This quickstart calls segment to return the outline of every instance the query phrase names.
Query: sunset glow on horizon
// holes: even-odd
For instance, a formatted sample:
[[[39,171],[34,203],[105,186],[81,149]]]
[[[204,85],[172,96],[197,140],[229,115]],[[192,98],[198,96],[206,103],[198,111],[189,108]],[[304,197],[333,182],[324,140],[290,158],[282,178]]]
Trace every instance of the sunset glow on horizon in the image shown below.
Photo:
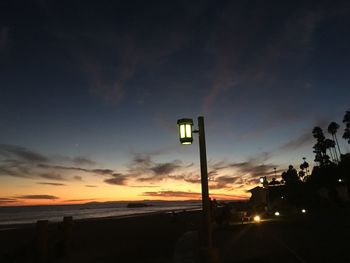
[[[77,204],[92,202],[125,201],[158,200],[201,200],[201,190],[199,172],[199,168],[192,163],[184,163],[178,160],[171,163],[156,163],[148,156],[136,155],[124,174],[118,173],[114,170],[106,168],[99,168],[85,157],[84,161],[89,165],[74,166],[49,164],[55,161],[55,157],[51,158],[30,151],[26,149],[8,145],[1,145],[2,149],[8,149],[8,156],[17,150],[26,156],[35,156],[46,160],[45,164],[37,163],[33,160],[26,166],[26,175],[16,177],[6,176],[2,177],[2,195],[7,197],[2,200],[1,205],[40,205]],[[251,187],[255,184],[249,183],[241,186],[239,191],[233,191],[227,188],[234,186],[229,177],[221,176],[222,182],[213,179],[209,182],[212,188],[211,197],[220,200],[243,200],[249,198],[250,194],[246,192],[247,188]],[[223,163],[213,163],[212,174],[214,170],[227,170]],[[15,169],[9,167],[9,171],[14,175]]]

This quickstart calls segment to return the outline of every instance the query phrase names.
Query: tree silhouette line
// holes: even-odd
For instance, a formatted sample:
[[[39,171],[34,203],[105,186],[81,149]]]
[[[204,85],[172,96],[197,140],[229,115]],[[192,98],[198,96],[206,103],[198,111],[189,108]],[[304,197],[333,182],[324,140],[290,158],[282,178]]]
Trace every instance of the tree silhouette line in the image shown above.
[[[288,170],[281,173],[281,182],[274,178],[267,184],[270,186],[283,185],[286,192],[290,197],[289,201],[294,204],[305,202],[319,203],[321,198],[321,191],[326,192],[327,200],[343,205],[349,205],[349,200],[348,191],[350,184],[350,152],[345,153],[341,151],[337,135],[340,125],[333,121],[328,125],[327,132],[331,137],[327,138],[320,126],[313,127],[312,134],[316,141],[313,147],[313,153],[316,155],[314,160],[316,164],[312,167],[312,172],[309,171],[309,164],[303,156],[299,172],[290,164]],[[343,120],[345,126],[342,138],[350,145],[350,111],[346,111]]]

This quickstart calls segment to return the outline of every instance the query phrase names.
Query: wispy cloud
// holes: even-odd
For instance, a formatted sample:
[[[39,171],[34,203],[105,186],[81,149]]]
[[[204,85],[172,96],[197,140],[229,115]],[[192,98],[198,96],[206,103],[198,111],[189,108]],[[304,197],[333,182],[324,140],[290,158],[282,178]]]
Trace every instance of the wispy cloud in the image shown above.
[[[154,162],[151,157],[151,155],[145,154],[135,154],[133,159],[128,167],[128,171],[124,176],[130,177],[137,181],[144,182],[162,181],[172,175],[173,173],[182,168],[183,165],[181,161],[175,160],[171,162],[161,163]]]
[[[51,200],[55,200],[60,198],[52,195],[22,195],[20,196],[16,196],[17,199],[34,199]]]
[[[155,22],[163,12],[159,12],[148,6],[144,6],[142,10],[146,9],[149,14],[148,19],[143,19],[141,27],[131,21],[138,19],[144,16],[144,12],[140,12],[133,8],[123,13],[124,5],[117,9],[116,15],[123,23],[127,30],[127,35],[121,27],[105,23],[103,20],[96,19],[93,24],[88,23],[75,25],[77,27],[67,28],[56,28],[55,35],[58,39],[69,46],[72,52],[79,62],[82,70],[88,81],[91,94],[98,97],[111,104],[117,104],[127,95],[128,91],[127,87],[128,83],[140,71],[161,65],[166,58],[178,50],[186,46],[190,39],[190,31],[188,25],[192,23],[195,15],[186,9],[174,16],[173,11],[167,7],[160,3],[159,8],[170,14],[166,15],[166,19],[162,14],[163,25],[165,23],[168,29],[164,31],[163,26]],[[130,12],[136,13],[130,17]],[[177,6],[177,4],[173,3],[169,5]],[[86,45],[87,41],[90,45]]]
[[[73,177],[76,181],[82,181],[82,179],[83,181],[82,176],[79,176],[77,175]]]
[[[47,179],[59,181],[65,181],[66,179],[60,174],[58,174],[54,172],[47,172],[39,174],[40,177]]]
[[[131,186],[135,185],[139,182],[147,183],[151,186],[156,183],[169,180],[194,184],[201,184],[200,174],[199,176],[197,169],[193,170],[192,163],[190,166],[177,160],[171,162],[161,163],[154,162],[150,155],[140,154],[135,154],[133,159],[128,167],[128,171],[124,173],[119,173],[103,181],[110,184]],[[245,184],[250,185],[257,183],[260,176],[265,176],[274,177],[274,168],[278,166],[269,162],[270,153],[266,152],[262,152],[254,156],[243,162],[230,162],[226,161],[210,162],[208,166],[209,185],[211,190],[220,190],[231,191],[240,188]]]
[[[209,32],[207,48],[214,58],[214,66],[211,86],[202,100],[202,112],[209,112],[216,103],[221,100],[227,91],[235,92],[235,96],[230,106],[238,111],[246,108],[252,103],[233,103],[239,100],[252,100],[252,93],[263,93],[263,89],[269,88],[269,97],[259,96],[260,102],[270,106],[272,101],[277,105],[287,107],[283,102],[273,101],[274,95],[278,90],[282,91],[289,88],[300,89],[295,83],[300,77],[299,71],[309,58],[312,50],[315,33],[328,13],[326,7],[321,3],[311,9],[301,4],[296,9],[285,10],[281,20],[281,12],[273,12],[270,4],[256,3],[254,10],[243,8],[234,2],[229,2],[211,20],[216,25],[215,30]],[[282,67],[289,68],[289,76],[294,75],[295,81],[285,80],[285,76],[277,73]],[[271,17],[279,18],[280,23],[271,30]],[[271,111],[272,116],[279,111]],[[278,10],[278,6],[272,8]],[[256,34],[258,28],[259,34]]]
[[[111,178],[105,179],[104,182],[109,184],[116,185],[126,185],[127,179],[127,177],[122,175],[123,174],[116,174]]]
[[[34,162],[34,163],[41,162],[48,162],[49,158],[43,155],[30,150],[24,147],[14,145],[4,144],[0,144],[0,158],[2,159],[6,158],[7,159],[13,159],[21,161]]]
[[[219,176],[210,181],[209,182],[209,188],[213,190],[216,189],[231,189],[237,182],[241,180],[241,177],[237,176]]]
[[[258,164],[251,161],[246,161],[248,162],[242,162],[234,163],[230,164],[230,167],[234,168],[237,170],[239,174],[244,175],[249,175],[252,177],[257,177],[271,175],[274,173],[273,167],[274,168],[277,166],[273,164]]]
[[[152,167],[150,168],[155,174],[156,175],[167,175],[179,168],[181,167],[180,164],[182,162],[178,161],[173,161],[175,162],[170,162],[166,163],[156,164]]]
[[[301,148],[310,144],[314,140],[312,135],[311,131],[302,134],[298,137],[291,140],[285,144],[281,146],[280,145],[280,149],[286,151],[297,150]]]
[[[83,166],[91,166],[97,163],[85,157],[78,157],[72,158],[64,156],[48,156],[18,145],[0,144],[0,176],[9,176],[25,178],[43,178],[56,181],[69,181],[70,179],[79,180],[83,180],[80,175],[67,176],[67,171],[76,172],[84,172],[96,175],[113,175],[114,171],[110,169],[104,169],[100,168],[90,169],[83,167],[70,166],[69,164],[79,164]],[[63,161],[69,165],[58,165],[54,163],[62,163]]]
[[[63,200],[63,202],[89,202],[96,201],[96,199],[71,199],[67,200]]]
[[[161,186],[153,185],[129,185],[129,187],[136,188],[158,188]]]
[[[61,183],[57,183],[45,182],[38,182],[38,184],[43,185],[59,186],[65,186],[66,184]]]
[[[155,161],[152,154],[134,154],[123,172],[118,171],[106,168],[90,168],[66,165],[56,165],[54,158],[47,157],[43,155],[22,147],[11,147],[7,146],[0,148],[0,175],[13,176],[36,179],[41,178],[48,179],[54,182],[40,182],[38,184],[56,186],[66,186],[65,182],[74,181],[82,181],[86,187],[96,187],[96,185],[86,184],[84,174],[98,176],[102,179],[104,183],[112,185],[143,188],[150,187],[158,187],[164,183],[171,181],[181,182],[199,185],[201,181],[198,169],[191,164],[184,163],[179,160],[174,160],[166,162],[159,162]],[[262,152],[242,162],[218,161],[209,161],[208,165],[209,173],[208,172],[210,189],[230,191],[245,183],[250,184],[254,184],[259,176],[273,176],[275,164],[269,163],[270,153],[266,152]],[[72,158],[67,158],[66,162],[70,163],[74,162]],[[86,163],[80,156],[78,162]],[[88,161],[87,165],[96,162]]]
[[[170,176],[174,172],[182,167],[181,162],[175,159],[173,162],[157,163],[153,161],[150,155],[142,154],[135,154],[133,159],[129,165],[127,173],[113,173],[109,175],[113,176],[104,180],[107,184],[122,185],[128,185],[128,183],[131,179],[134,183],[141,182],[149,182],[149,183],[162,181]]]
[[[198,174],[194,174],[190,172],[189,173],[185,173],[180,175],[169,175],[168,178],[174,180],[179,181],[183,181],[195,184],[199,184],[201,181],[200,176]]]
[[[90,169],[78,167],[70,166],[57,165],[45,164],[38,164],[37,167],[42,168],[57,170],[75,171],[79,171],[83,172],[90,173],[98,175],[105,175],[105,176],[109,175],[113,175],[115,172],[114,170],[110,169]]]
[[[90,166],[96,165],[96,162],[86,157],[76,157],[72,159],[73,163],[77,165]]]

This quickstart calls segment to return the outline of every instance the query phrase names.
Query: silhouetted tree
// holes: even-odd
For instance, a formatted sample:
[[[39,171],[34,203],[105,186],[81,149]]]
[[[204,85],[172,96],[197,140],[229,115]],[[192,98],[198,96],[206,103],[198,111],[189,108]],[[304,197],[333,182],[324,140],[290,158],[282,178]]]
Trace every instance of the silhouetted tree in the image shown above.
[[[350,143],[350,111],[346,111],[345,115],[344,116],[343,123],[347,124],[346,125],[346,128],[344,129],[344,133],[342,137],[347,140],[348,140],[349,145]]]
[[[308,171],[309,165],[308,161],[307,163],[306,161],[306,157],[301,158],[303,159],[303,163],[300,165],[300,169],[304,171],[308,177],[309,174],[309,169]]]
[[[313,133],[313,137],[317,139],[317,141],[315,145],[313,146],[315,155],[315,162],[317,162],[322,166],[328,164],[329,164],[329,156],[326,154],[327,148],[325,141],[325,137],[321,128],[316,126],[313,130],[312,133]]]
[[[303,158],[304,162],[300,164],[300,169],[301,169],[298,173],[299,178],[303,181],[306,181],[308,179],[309,173],[308,175],[308,170],[309,164],[305,161],[306,159],[305,157]]]
[[[298,174],[295,168],[291,165],[289,165],[289,167],[287,171],[282,173],[282,177],[286,184],[287,185],[289,185],[297,183],[299,180]]]
[[[337,138],[336,134],[338,129],[339,129],[340,125],[335,122],[331,122],[328,127],[328,132],[332,135],[333,139],[336,143],[339,153],[339,157],[341,156],[341,152]],[[340,157],[339,159],[337,155],[338,162],[340,159]]]
[[[338,161],[338,157],[337,159],[335,152],[333,151],[332,153],[332,149],[335,150],[335,142],[333,140],[329,139],[325,139],[325,141],[324,141],[326,149],[328,149],[333,162],[334,162]]]
[[[302,164],[304,169],[302,170],[305,170],[306,174],[306,176],[307,176],[311,175],[309,173],[309,164],[306,160],[306,157],[303,157],[303,161],[304,161]]]
[[[350,191],[350,153],[348,153],[342,155],[342,159],[339,165],[339,178],[342,178]]]

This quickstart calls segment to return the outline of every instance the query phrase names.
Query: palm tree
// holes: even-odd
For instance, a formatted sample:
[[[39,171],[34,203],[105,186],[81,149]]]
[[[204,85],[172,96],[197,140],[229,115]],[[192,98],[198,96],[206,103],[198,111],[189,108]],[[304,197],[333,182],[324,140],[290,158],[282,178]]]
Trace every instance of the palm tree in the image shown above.
[[[326,152],[327,152],[327,149],[325,141],[325,137],[321,128],[317,126],[315,128],[314,126],[312,133],[313,133],[313,137],[317,139],[317,141],[315,145],[313,146],[315,155],[315,162],[319,162],[321,166],[325,165],[329,163],[329,157]]]
[[[346,125],[346,128],[344,129],[344,133],[342,137],[347,140],[348,140],[349,145],[350,143],[350,111],[346,111],[345,115],[344,116],[343,123],[347,124]]]
[[[341,156],[341,152],[337,138],[336,134],[338,129],[339,129],[340,125],[335,122],[331,122],[328,127],[328,132],[332,135],[333,139],[336,143],[339,153],[339,156]],[[336,156],[339,162],[339,159],[337,155],[337,153],[335,150]]]
[[[321,128],[317,126],[315,127],[314,127],[312,132],[314,137],[315,138],[319,141],[323,141],[325,138],[325,137]]]
[[[328,149],[330,154],[330,156],[333,162],[337,161],[338,159],[336,158],[336,154],[333,154],[336,153],[336,152],[333,153],[332,150],[333,149],[335,150],[335,142],[333,140],[329,139],[325,139],[325,141],[324,141],[326,149]]]

